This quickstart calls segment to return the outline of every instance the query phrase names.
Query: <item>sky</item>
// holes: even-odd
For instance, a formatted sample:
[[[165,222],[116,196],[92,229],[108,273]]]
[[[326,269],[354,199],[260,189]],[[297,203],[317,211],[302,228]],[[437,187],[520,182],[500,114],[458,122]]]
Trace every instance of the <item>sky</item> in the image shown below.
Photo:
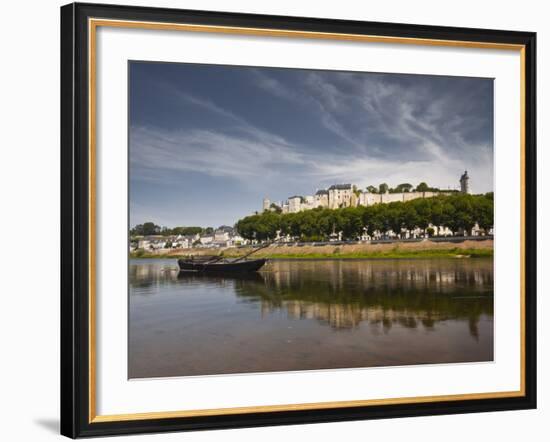
[[[493,191],[493,79],[480,78],[226,66],[132,61],[130,65],[129,108],[130,226],[150,220],[161,226],[206,226],[232,225],[239,219],[262,209],[262,198],[280,202],[293,195],[312,195],[317,190],[338,183],[351,183],[362,189],[369,185],[411,183],[427,182],[432,187],[458,189],[460,175],[467,169],[472,193]]]

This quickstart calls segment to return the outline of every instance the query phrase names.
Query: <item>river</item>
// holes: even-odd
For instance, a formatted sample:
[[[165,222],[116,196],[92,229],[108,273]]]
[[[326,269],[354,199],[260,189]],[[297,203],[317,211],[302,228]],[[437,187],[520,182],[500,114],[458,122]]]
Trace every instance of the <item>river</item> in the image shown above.
[[[129,378],[136,378],[385,366],[489,361],[493,360],[493,260],[489,258],[471,259],[308,260],[290,260],[270,261],[259,273],[243,276],[211,276],[178,273],[176,260],[146,259],[131,260],[129,267]]]

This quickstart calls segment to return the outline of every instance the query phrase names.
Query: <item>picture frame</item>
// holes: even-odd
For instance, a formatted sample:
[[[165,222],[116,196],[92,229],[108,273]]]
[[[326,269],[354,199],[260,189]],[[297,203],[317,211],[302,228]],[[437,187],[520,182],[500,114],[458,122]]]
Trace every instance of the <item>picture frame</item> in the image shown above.
[[[536,33],[524,32],[337,20],[173,9],[72,3],[61,7],[61,434],[72,438],[123,434],[232,428],[462,413],[536,408],[536,92]],[[101,107],[97,107],[96,56],[102,47],[97,41],[97,30],[107,27],[121,29],[143,29],[153,32],[185,32],[210,35],[213,39],[221,35],[329,42],[352,42],[356,44],[401,45],[455,49],[461,48],[512,53],[519,56],[520,71],[518,88],[520,92],[518,155],[520,159],[519,208],[520,213],[519,252],[513,261],[519,274],[520,288],[509,288],[510,295],[517,296],[519,307],[518,318],[519,389],[511,391],[488,391],[459,394],[432,394],[358,400],[325,401],[237,407],[107,414],[97,413],[98,384],[96,374],[98,359],[97,338],[98,305],[96,295],[99,283],[96,278],[98,241],[97,229],[98,205],[97,179],[99,175],[96,146],[99,138],[96,123]],[[114,182],[123,182],[125,178],[117,176]]]

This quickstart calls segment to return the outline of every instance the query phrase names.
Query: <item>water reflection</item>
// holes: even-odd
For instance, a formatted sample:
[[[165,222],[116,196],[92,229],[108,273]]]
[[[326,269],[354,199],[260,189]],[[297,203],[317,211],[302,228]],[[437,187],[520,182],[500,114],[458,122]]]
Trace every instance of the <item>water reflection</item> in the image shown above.
[[[378,336],[387,336],[394,349],[384,350],[380,337],[380,363],[370,360],[359,366],[392,364],[388,355],[400,363],[414,363],[492,359],[493,277],[493,261],[489,259],[451,260],[357,260],[275,261],[268,264],[262,272],[244,275],[219,275],[178,273],[175,261],[133,261],[130,266],[131,344],[151,337],[131,324],[133,315],[137,324],[145,313],[144,306],[155,306],[147,317],[153,323],[166,319],[161,298],[170,294],[170,304],[182,309],[181,320],[191,309],[201,320],[198,330],[216,334],[215,327],[226,327],[238,333],[258,333],[268,326],[275,336],[264,336],[256,345],[272,345],[281,329],[298,323],[309,324],[298,335],[306,346],[318,341],[320,330],[325,329],[343,336],[333,346],[339,347],[353,333],[366,340],[371,348]],[[417,354],[399,357],[399,350],[409,343]],[[203,367],[203,374],[239,371]],[[419,331],[433,336],[432,340],[414,338]],[[457,348],[431,349],[436,341],[438,346],[453,345]],[[246,365],[241,371],[259,371]],[[318,368],[308,363],[302,368]],[[228,325],[225,321],[230,318],[236,322]],[[149,317],[155,310],[158,318]],[[224,319],[220,309],[227,311]],[[436,356],[437,351],[448,356]],[[332,348],[324,343],[319,347]],[[191,293],[202,293],[201,298]],[[200,339],[200,331],[194,334]]]
[[[172,266],[162,267],[153,263],[131,266],[131,288],[140,288],[139,294],[154,294],[155,290],[142,290],[168,284],[201,285],[233,290],[236,296],[248,302],[259,303],[261,315],[283,308],[292,319],[315,319],[336,329],[356,328],[362,321],[368,321],[372,325],[378,325],[387,332],[395,322],[406,328],[424,327],[429,330],[433,329],[436,322],[452,319],[468,319],[471,336],[478,337],[477,324],[481,315],[493,315],[493,269],[491,260],[415,260],[412,267],[409,260],[390,260],[386,261],[313,261],[301,262],[277,261],[269,264],[265,271],[251,274],[218,275],[177,272]]]

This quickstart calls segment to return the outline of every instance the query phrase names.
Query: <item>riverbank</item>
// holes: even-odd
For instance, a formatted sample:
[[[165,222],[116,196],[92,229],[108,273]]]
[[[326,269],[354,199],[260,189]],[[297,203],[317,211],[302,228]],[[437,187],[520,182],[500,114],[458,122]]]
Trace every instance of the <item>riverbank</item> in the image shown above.
[[[310,245],[294,245],[290,246],[282,245],[274,245],[258,251],[252,255],[253,257],[275,259],[320,259],[324,258],[339,259],[348,259],[429,258],[468,258],[493,257],[493,240],[477,241],[466,240],[460,243],[450,242],[434,242],[430,241],[393,243],[389,244],[354,244],[314,246]],[[141,251],[129,253],[131,258],[175,258],[206,255],[216,255],[228,257],[236,257],[241,256],[253,250],[252,248],[228,248],[224,249],[175,249],[167,251],[157,251],[147,252]]]

